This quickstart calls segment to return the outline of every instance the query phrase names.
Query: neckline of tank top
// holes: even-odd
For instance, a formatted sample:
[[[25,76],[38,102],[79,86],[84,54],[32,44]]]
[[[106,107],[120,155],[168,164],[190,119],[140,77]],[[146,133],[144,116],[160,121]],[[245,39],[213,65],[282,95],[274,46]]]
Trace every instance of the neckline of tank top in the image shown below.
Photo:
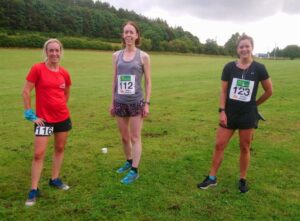
[[[134,55],[133,58],[129,60],[125,60],[124,57],[125,49],[123,49],[121,54],[121,58],[123,62],[128,63],[132,62],[136,57],[138,54],[139,49],[137,47]]]

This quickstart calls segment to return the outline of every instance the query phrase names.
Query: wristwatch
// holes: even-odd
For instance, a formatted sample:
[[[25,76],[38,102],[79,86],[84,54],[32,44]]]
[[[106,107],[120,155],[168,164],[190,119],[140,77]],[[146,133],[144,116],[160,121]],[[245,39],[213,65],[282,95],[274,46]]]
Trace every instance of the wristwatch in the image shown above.
[[[226,110],[223,108],[219,108],[218,111],[220,114],[223,110],[224,111]]]
[[[150,105],[150,102],[148,101],[144,101],[144,104],[146,104]]]

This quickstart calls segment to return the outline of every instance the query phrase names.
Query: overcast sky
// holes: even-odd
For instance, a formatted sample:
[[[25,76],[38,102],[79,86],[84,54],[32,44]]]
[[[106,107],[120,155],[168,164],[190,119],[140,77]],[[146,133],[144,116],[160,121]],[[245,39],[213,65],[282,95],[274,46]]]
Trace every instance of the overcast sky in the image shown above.
[[[216,40],[219,45],[224,45],[227,40],[236,32],[248,34],[254,38],[254,53],[271,51],[276,46],[282,49],[288,45],[295,44],[300,46],[300,0],[206,0],[137,0],[133,1],[115,0],[102,0],[102,2],[107,2],[116,8],[122,8],[132,10],[149,18],[160,18],[167,21],[168,24],[173,27],[180,26],[187,31],[198,37],[201,43],[205,43],[207,38]]]

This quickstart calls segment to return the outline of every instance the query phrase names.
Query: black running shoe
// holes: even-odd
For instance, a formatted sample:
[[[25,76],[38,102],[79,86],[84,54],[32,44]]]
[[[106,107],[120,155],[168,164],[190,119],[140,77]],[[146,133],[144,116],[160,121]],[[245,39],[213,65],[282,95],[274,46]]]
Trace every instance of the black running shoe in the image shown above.
[[[245,193],[248,192],[249,189],[248,188],[246,181],[246,179],[243,179],[243,178],[239,180],[239,189],[241,193]]]
[[[210,187],[213,187],[217,185],[217,179],[213,180],[210,179],[209,176],[207,176],[202,183],[197,184],[197,187],[201,189],[206,189]]]

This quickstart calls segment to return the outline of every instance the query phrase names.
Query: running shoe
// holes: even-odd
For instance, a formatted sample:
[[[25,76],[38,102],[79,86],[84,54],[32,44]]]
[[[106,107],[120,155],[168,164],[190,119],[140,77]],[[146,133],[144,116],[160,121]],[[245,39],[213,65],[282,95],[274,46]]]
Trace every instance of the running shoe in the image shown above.
[[[206,188],[217,186],[217,179],[213,180],[210,179],[208,175],[203,181],[202,183],[197,184],[197,187],[201,189],[208,189]]]
[[[39,195],[39,189],[31,189],[28,195],[28,198],[25,203],[26,206],[33,206],[36,202],[36,200]]]
[[[58,178],[52,180],[51,178],[49,181],[49,185],[56,188],[64,190],[68,190],[70,187],[62,182],[62,180]]]
[[[249,188],[248,190],[248,186],[246,180],[246,179],[241,178],[239,181],[239,189],[241,193],[245,193],[248,192]]]
[[[130,169],[132,166],[127,160],[125,163],[125,164],[116,171],[118,173],[123,173]]]
[[[130,170],[127,174],[121,181],[121,183],[126,184],[130,184],[139,178],[139,174],[132,170]]]

